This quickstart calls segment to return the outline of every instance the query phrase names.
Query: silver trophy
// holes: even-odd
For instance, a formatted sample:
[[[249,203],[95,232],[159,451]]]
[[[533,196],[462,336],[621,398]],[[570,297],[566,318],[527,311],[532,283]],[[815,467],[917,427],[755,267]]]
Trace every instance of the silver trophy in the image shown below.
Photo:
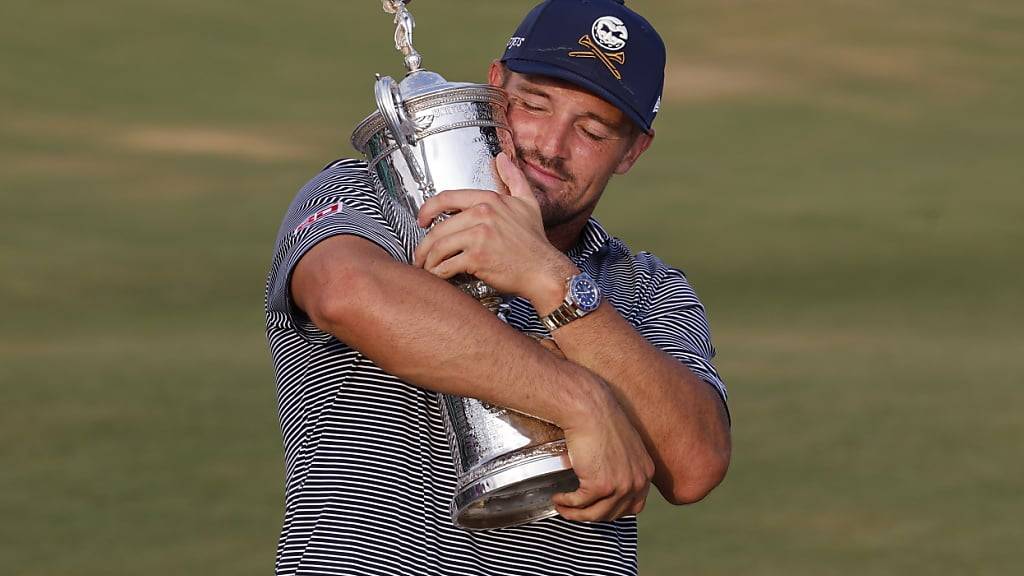
[[[380,187],[415,217],[425,201],[440,191],[451,189],[483,189],[507,194],[494,165],[494,157],[502,151],[515,156],[506,115],[507,97],[502,89],[487,85],[448,82],[438,74],[421,69],[421,58],[412,45],[414,21],[402,0],[383,0],[384,10],[394,15],[396,48],[403,53],[408,73],[400,83],[389,77],[378,77],[375,87],[377,109],[358,125],[352,136],[353,146],[365,155]],[[526,415],[469,398],[442,395],[442,408],[458,477],[452,508],[453,523],[465,529],[488,529],[517,525],[557,514],[551,502],[552,494],[575,490],[579,484],[570,463],[563,432],[554,425]],[[463,275],[452,282],[503,319],[503,297],[478,279]]]

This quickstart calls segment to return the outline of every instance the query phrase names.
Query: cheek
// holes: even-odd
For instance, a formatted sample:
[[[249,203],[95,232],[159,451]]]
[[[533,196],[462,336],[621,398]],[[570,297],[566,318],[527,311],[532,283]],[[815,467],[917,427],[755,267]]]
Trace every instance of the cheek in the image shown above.
[[[618,157],[602,147],[596,146],[592,143],[580,140],[573,144],[571,158],[570,168],[580,183],[601,180],[612,173],[617,165]]]
[[[521,145],[525,138],[533,132],[533,127],[528,115],[518,112],[513,106],[506,115],[516,143]]]

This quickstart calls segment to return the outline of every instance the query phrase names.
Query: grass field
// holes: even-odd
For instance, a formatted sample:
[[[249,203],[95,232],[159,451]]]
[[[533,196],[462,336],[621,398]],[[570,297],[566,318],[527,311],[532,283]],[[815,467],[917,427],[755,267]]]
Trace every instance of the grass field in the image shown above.
[[[631,175],[613,183],[598,214],[612,232],[686,270],[708,307],[721,369],[731,387],[735,461],[726,482],[702,504],[679,509],[654,501],[641,518],[641,570],[644,575],[721,574],[796,575],[1017,574],[1024,570],[1024,418],[1024,168],[1024,4],[1013,0],[820,0],[633,2],[658,25],[670,48],[669,78],[656,144]],[[325,161],[350,153],[349,130],[370,110],[372,73],[400,71],[379,2],[168,2],[8,0],[0,10],[0,292],[0,565],[11,575],[270,574],[282,509],[282,457],[270,363],[263,338],[262,289],[274,233],[290,197]],[[429,64],[453,79],[478,80],[531,2],[416,2],[417,44]]]

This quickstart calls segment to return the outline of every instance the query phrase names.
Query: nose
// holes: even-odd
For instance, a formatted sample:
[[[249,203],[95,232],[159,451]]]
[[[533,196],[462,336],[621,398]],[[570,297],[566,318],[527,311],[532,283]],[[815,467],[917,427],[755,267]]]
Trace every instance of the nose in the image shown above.
[[[570,136],[571,124],[566,121],[556,119],[552,119],[539,129],[536,138],[536,145],[538,152],[550,159],[567,159],[568,153],[568,137]]]

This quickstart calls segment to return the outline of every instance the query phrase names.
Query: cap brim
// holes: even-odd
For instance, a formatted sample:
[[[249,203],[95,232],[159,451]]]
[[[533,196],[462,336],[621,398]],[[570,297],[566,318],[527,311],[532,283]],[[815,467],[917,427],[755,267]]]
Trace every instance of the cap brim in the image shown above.
[[[634,109],[626,102],[608,90],[584,76],[570,70],[545,62],[521,59],[508,59],[503,62],[507,68],[517,73],[539,75],[557,78],[578,86],[589,91],[610,103],[622,111],[638,126],[646,133],[651,133],[651,125]]]

